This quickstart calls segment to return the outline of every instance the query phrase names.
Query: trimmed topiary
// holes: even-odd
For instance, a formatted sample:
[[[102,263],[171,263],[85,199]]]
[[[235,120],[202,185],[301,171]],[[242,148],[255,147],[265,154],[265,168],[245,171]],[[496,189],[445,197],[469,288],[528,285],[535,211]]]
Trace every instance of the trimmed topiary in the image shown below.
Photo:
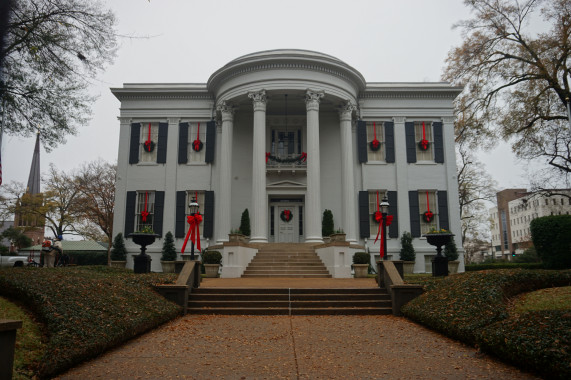
[[[400,249],[399,259],[405,261],[415,261],[416,254],[414,248],[413,243],[412,245],[413,238],[410,232],[404,232],[401,237],[401,251]]]
[[[334,232],[334,222],[333,215],[331,211],[331,210],[326,209],[323,214],[322,225],[322,236],[329,236],[333,234]]]
[[[371,258],[370,253],[364,252],[356,252],[353,257],[353,264],[370,264]]]
[[[111,260],[116,261],[125,261],[126,259],[127,252],[125,246],[124,239],[122,233],[118,233],[114,239],[112,246],[111,253]]]
[[[202,263],[205,264],[221,264],[222,258],[222,256],[220,252],[216,251],[209,251],[207,250],[202,253]]]
[[[571,215],[554,215],[533,219],[530,224],[530,227],[533,243],[538,255],[547,269],[562,269],[571,268]]]
[[[458,260],[459,256],[456,244],[454,238],[452,238],[444,247],[444,254],[448,259],[448,261],[454,261]]]
[[[248,209],[245,209],[241,217],[241,223],[239,229],[242,234],[246,236],[250,236],[251,235],[251,231],[249,213]]]
[[[164,261],[175,261],[177,258],[177,252],[175,247],[174,242],[173,234],[169,231],[165,235],[162,252],[162,255],[161,260]]]

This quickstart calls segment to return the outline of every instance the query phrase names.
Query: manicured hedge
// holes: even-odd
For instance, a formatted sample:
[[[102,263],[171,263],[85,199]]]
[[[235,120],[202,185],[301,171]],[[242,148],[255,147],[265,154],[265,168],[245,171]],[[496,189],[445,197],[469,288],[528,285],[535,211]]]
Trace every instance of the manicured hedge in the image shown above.
[[[571,215],[554,215],[533,219],[530,224],[532,239],[538,255],[544,264],[545,268],[552,269],[564,269],[571,268]]]
[[[108,258],[107,256],[107,252],[66,252],[70,258],[70,263],[76,265],[80,266],[97,265],[107,265]]]
[[[559,331],[543,327],[527,330],[527,335],[505,326],[516,323],[509,317],[506,300],[518,294],[554,286],[571,286],[571,271],[526,270],[515,269],[474,272],[470,272],[445,278],[423,294],[406,305],[401,309],[404,315],[443,334],[472,345],[479,345],[483,350],[493,353],[506,360],[510,360],[518,365],[553,377],[566,378],[571,377],[571,363],[569,359],[571,352],[571,342],[563,336],[559,348],[561,352],[556,353],[549,349],[538,352],[538,347],[547,347]],[[533,318],[524,322],[529,325],[541,323],[532,312],[519,318]],[[570,323],[571,311],[558,317],[563,327]],[[563,354],[568,359],[562,364],[558,358]],[[517,342],[519,351],[513,352],[515,346],[513,342]],[[497,343],[504,338],[504,344]],[[506,355],[505,351],[510,351],[510,355]],[[526,351],[525,356],[520,350]],[[526,340],[525,345],[520,340]]]
[[[502,262],[497,263],[470,264],[465,266],[465,271],[477,271],[493,269],[514,269],[518,268],[527,269],[543,269],[543,263],[518,263]]]
[[[135,274],[127,270],[106,267],[90,266],[47,269],[43,268],[10,268],[0,270],[0,294],[24,303],[45,324],[48,337],[46,353],[36,369],[40,378],[51,377],[146,331],[172,319],[181,313],[180,307],[168,301],[152,290],[153,284],[174,282],[177,276],[173,274]]]

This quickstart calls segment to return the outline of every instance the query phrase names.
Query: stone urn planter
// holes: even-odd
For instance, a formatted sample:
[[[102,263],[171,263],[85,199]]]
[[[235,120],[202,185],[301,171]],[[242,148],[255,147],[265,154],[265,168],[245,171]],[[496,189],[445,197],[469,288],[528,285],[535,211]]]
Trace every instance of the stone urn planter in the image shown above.
[[[220,269],[220,264],[203,264],[205,269],[205,277],[210,278],[214,278],[218,277],[219,267]]]
[[[354,277],[357,278],[367,278],[368,276],[368,272],[369,264],[353,264],[354,272]]]
[[[346,240],[346,234],[344,233],[335,233],[331,235],[330,236],[330,242],[345,242]]]
[[[429,233],[422,236],[426,238],[428,243],[436,247],[437,255],[432,261],[432,270],[433,276],[448,276],[448,259],[442,253],[442,247],[448,243],[452,238],[455,235],[451,233]]]
[[[404,261],[403,264],[403,273],[406,274],[413,274],[414,272],[415,261]]]
[[[116,268],[125,268],[126,266],[126,260],[111,260],[111,267]]]
[[[448,261],[448,266],[449,274],[454,274],[458,273],[458,269],[460,262],[461,261],[456,260],[454,261]]]
[[[248,241],[248,237],[242,234],[236,233],[232,233],[228,234],[229,238],[229,242],[236,242],[247,243]]]
[[[164,273],[175,273],[175,271],[176,261],[165,261],[161,260],[161,264],[163,272]]]
[[[150,273],[151,262],[152,260],[150,256],[146,254],[146,247],[151,244],[155,242],[156,238],[160,236],[160,235],[152,233],[132,233],[127,236],[132,238],[133,242],[141,247],[141,254],[134,256],[134,273]]]

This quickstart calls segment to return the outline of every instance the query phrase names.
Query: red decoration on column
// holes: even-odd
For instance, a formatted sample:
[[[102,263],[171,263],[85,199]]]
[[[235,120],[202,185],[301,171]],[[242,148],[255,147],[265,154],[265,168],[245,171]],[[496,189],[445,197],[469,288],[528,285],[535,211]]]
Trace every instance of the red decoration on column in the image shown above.
[[[145,222],[147,221],[147,217],[149,216],[149,212],[147,211],[148,197],[148,192],[145,192],[145,198],[144,209],[141,214],[142,221]]]
[[[202,149],[203,145],[203,144],[199,138],[200,122],[198,122],[197,131],[197,137],[193,142],[192,146],[194,151],[198,152]]]
[[[199,224],[201,223],[203,219],[199,212],[194,215],[187,216],[187,221],[190,226],[185,238],[181,251],[181,253],[184,253],[189,237],[192,243],[196,244],[198,251],[201,251],[200,240]]]
[[[426,140],[425,131],[425,122],[422,122],[423,139],[419,142],[419,146],[421,150],[427,150],[429,146],[429,142]]]
[[[429,194],[427,190],[426,194],[427,202],[427,211],[423,213],[423,219],[426,223],[430,223],[433,219],[434,218],[434,214],[431,212],[429,202]]]
[[[377,138],[376,129],[376,122],[373,122],[374,132],[374,138],[370,143],[370,147],[372,151],[376,151],[379,150],[380,146],[380,142]]]

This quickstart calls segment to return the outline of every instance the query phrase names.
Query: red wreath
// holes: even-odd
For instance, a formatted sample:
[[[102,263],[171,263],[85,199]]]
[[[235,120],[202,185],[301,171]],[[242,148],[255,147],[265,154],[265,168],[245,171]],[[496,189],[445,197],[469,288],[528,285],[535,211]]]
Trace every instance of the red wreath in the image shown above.
[[[376,131],[376,122],[373,123],[374,133],[374,138],[370,143],[370,149],[373,151],[378,151],[380,148],[380,142],[377,138]]]
[[[192,145],[192,149],[197,152],[198,152],[203,148],[203,144],[199,138],[200,123],[198,123],[197,132],[197,138],[193,141]]]
[[[151,140],[151,123],[149,123],[148,130],[148,137],[146,141],[145,141],[143,145],[146,152],[151,152],[153,151],[155,147],[155,143]]]
[[[425,122],[422,122],[422,128],[423,136],[422,140],[418,143],[418,145],[421,150],[425,151],[429,148],[429,144],[428,140],[426,140],[425,126]]]
[[[429,210],[423,213],[423,218],[424,222],[428,223],[432,222],[434,218],[434,214]]]
[[[287,209],[281,212],[280,217],[282,221],[287,222],[291,221],[292,217],[293,219],[293,215],[291,211],[292,210]]]

